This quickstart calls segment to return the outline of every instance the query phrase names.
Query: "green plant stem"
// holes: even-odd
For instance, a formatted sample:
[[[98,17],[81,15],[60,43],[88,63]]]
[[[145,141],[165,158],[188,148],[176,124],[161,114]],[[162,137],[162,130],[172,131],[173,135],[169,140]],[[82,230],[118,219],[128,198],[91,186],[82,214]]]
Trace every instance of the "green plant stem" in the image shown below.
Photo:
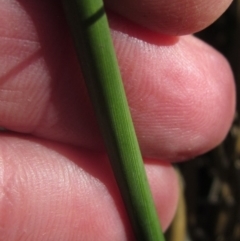
[[[78,56],[89,93],[101,130],[114,174],[128,214],[137,240],[150,241],[163,241],[164,239],[160,226],[159,221],[149,187],[140,151],[123,86],[118,66],[107,20],[102,0],[62,0],[63,4],[75,43]]]

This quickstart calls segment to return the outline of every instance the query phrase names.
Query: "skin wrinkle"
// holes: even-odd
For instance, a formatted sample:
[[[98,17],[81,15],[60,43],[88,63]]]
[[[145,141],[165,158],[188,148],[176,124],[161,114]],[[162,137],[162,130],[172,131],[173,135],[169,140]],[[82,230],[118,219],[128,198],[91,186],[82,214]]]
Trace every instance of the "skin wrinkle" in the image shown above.
[[[35,62],[41,55],[41,49],[35,43],[32,47],[32,45],[27,45],[25,48],[25,45],[20,41],[16,41],[10,42],[14,45],[10,48],[8,48],[9,44],[9,41],[1,41],[4,40],[0,38],[0,43],[2,47],[0,51],[1,56],[0,60],[4,65],[7,56],[7,57],[9,61],[8,62],[12,64],[10,65],[6,65],[1,67],[1,74],[0,78],[1,84],[2,84],[15,75],[15,76],[22,71],[29,65]],[[16,49],[19,49],[19,46],[21,46],[21,51],[16,57]]]
[[[32,46],[36,45],[40,47],[39,42],[39,41],[32,39],[34,40],[30,39],[26,39],[17,37],[11,37],[3,36],[4,35],[0,36],[0,41],[8,42],[9,41],[13,41],[17,43],[21,44],[22,47],[29,47],[29,45],[33,45]]]
[[[26,81],[23,82],[17,81],[15,85],[15,90],[10,87],[9,82],[13,82],[15,78],[14,77],[18,75],[19,76],[24,69],[26,74],[26,66],[30,65],[34,63],[38,60],[40,54],[40,50],[32,54],[31,52],[33,48],[37,48],[37,44],[27,40],[28,45],[30,42],[30,47],[25,44],[27,42],[24,40],[18,40],[10,38],[11,39],[7,38],[8,41],[14,42],[14,46],[21,46],[23,49],[20,56],[15,57],[13,54],[13,56],[17,60],[10,60],[10,62],[15,64],[15,67],[13,64],[11,69],[6,72],[0,77],[1,85],[1,90],[2,94],[1,95],[2,109],[6,107],[6,103],[8,103],[9,107],[7,110],[5,117],[0,121],[4,122],[4,118],[6,119],[10,118],[11,114],[15,112],[14,109],[16,109],[16,114],[17,112],[20,120],[22,115],[23,117],[25,114],[24,110],[18,111],[22,109],[20,103],[24,102],[26,98],[28,102],[34,99],[29,95],[25,95],[23,89],[25,90],[28,89],[30,93],[33,86],[32,82],[27,81],[28,84],[24,84]],[[28,120],[31,120],[32,116],[29,112]],[[6,41],[5,37],[4,39],[0,38],[0,43],[2,40]],[[11,52],[15,52],[14,48]],[[34,84],[34,88],[37,86]],[[6,88],[8,89],[6,94]],[[35,101],[39,101],[36,99],[35,97]],[[23,41],[23,46],[22,44]]]
[[[38,46],[40,46],[38,41],[32,40],[23,40],[21,39],[17,40],[17,39],[12,37],[10,38],[6,38],[11,41],[13,41],[16,46],[20,45],[23,50],[21,52],[23,57],[21,58],[18,54],[17,58],[21,60],[11,69],[1,77],[1,84],[3,85],[4,82],[9,81],[14,79],[14,76],[19,76],[20,78],[20,73],[24,70],[26,74],[26,69],[37,62],[44,66],[44,64],[41,60],[42,54],[42,49]],[[25,84],[26,88],[23,88],[29,91],[29,94],[24,98],[27,98],[27,102],[31,102],[34,100],[36,104],[40,98],[41,99],[42,99],[44,95],[45,97],[47,92],[42,88],[42,93],[43,93],[42,97],[38,92],[38,96],[31,96],[32,94],[31,87],[36,88],[36,84],[35,81],[18,81],[20,88],[22,89]],[[36,112],[39,108],[35,107],[33,111],[32,112],[28,111],[28,119],[34,121],[32,122],[37,121],[37,117]],[[18,112],[20,116],[22,114],[25,115],[24,110],[22,111]],[[29,128],[24,132],[29,132],[33,131],[33,127],[31,131]],[[34,72],[34,78],[36,78],[36,71],[32,71]],[[0,41],[5,40],[7,40],[5,38],[1,38]],[[31,76],[29,76],[28,80],[32,80]],[[12,97],[16,98],[16,96],[12,94]],[[29,56],[25,57],[27,53],[28,55]],[[15,129],[18,130],[19,126]],[[40,84],[39,82],[38,80],[38,84]],[[24,102],[24,100],[21,101]],[[13,53],[15,52],[14,50]]]

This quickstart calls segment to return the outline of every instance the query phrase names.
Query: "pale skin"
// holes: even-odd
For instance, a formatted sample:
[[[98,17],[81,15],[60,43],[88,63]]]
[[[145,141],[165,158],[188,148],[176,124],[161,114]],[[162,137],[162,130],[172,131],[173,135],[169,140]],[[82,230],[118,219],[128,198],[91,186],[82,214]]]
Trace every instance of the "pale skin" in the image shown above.
[[[113,240],[118,241],[133,240],[132,232],[111,172],[91,107],[89,103],[68,30],[59,1],[32,0],[0,0],[0,125],[12,132],[0,133],[0,240],[10,241],[21,240]],[[149,180],[163,229],[167,228],[173,217],[178,197],[178,187],[176,175],[171,165],[171,161],[185,160],[208,151],[220,143],[225,137],[231,125],[235,109],[235,88],[231,70],[227,62],[218,52],[190,35],[182,37],[172,37],[168,35],[191,34],[207,26],[217,19],[227,8],[232,1],[226,0],[157,0],[127,1],[107,0],[106,5],[112,10],[109,16],[113,38],[134,122],[142,151]],[[130,19],[136,23],[131,23],[124,18]],[[113,12],[118,10],[118,16]]]

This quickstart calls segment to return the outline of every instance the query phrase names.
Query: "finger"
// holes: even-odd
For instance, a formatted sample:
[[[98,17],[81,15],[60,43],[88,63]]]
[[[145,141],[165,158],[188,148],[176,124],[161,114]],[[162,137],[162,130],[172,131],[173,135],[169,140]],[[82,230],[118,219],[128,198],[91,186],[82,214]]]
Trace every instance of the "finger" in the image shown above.
[[[130,0],[105,0],[107,6],[114,11],[127,18],[139,24],[148,28],[165,34],[176,35],[180,35],[192,33],[199,31],[211,24],[213,22],[225,11],[232,1],[230,0],[195,0],[191,1],[185,0],[171,0],[167,1],[163,0],[144,0],[140,1],[136,0],[128,1]]]
[[[0,162],[1,181],[0,185],[1,195],[0,202],[1,224],[0,235],[3,240],[85,240],[105,240],[122,240],[133,240],[131,230],[121,199],[106,158],[100,155],[45,141],[40,141],[21,136],[17,137],[5,135],[1,135],[0,144],[1,153]],[[158,212],[164,229],[167,227],[173,216],[176,206],[178,192],[177,185],[177,179],[174,171],[169,165],[150,162],[146,167]]]
[[[111,21],[113,37],[126,90],[133,118],[143,155],[147,157],[170,159],[175,160],[189,158],[200,154],[212,148],[223,140],[232,122],[235,106],[235,92],[232,74],[228,64],[222,56],[208,46],[192,37],[183,37],[179,39],[163,37],[128,24],[112,16]],[[0,33],[0,68],[1,78],[0,125],[10,130],[32,134],[40,137],[90,148],[101,149],[102,142],[88,98],[64,19],[59,16],[59,9],[49,9],[48,4],[32,5],[28,1],[29,7],[21,9],[26,13],[11,12],[13,8],[9,8],[7,13],[2,13],[6,22]]]

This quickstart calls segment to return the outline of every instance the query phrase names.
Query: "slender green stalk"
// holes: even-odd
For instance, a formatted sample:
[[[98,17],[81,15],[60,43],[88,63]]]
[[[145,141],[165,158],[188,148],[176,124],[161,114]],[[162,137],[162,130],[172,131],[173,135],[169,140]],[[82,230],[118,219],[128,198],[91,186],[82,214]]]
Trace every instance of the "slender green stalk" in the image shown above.
[[[116,58],[106,16],[102,0],[62,0],[68,21],[71,28],[79,59],[91,100],[93,104],[109,157],[112,168],[128,214],[137,240],[150,241],[163,241],[164,239],[147,180],[145,171],[139,147],[127,102]]]

